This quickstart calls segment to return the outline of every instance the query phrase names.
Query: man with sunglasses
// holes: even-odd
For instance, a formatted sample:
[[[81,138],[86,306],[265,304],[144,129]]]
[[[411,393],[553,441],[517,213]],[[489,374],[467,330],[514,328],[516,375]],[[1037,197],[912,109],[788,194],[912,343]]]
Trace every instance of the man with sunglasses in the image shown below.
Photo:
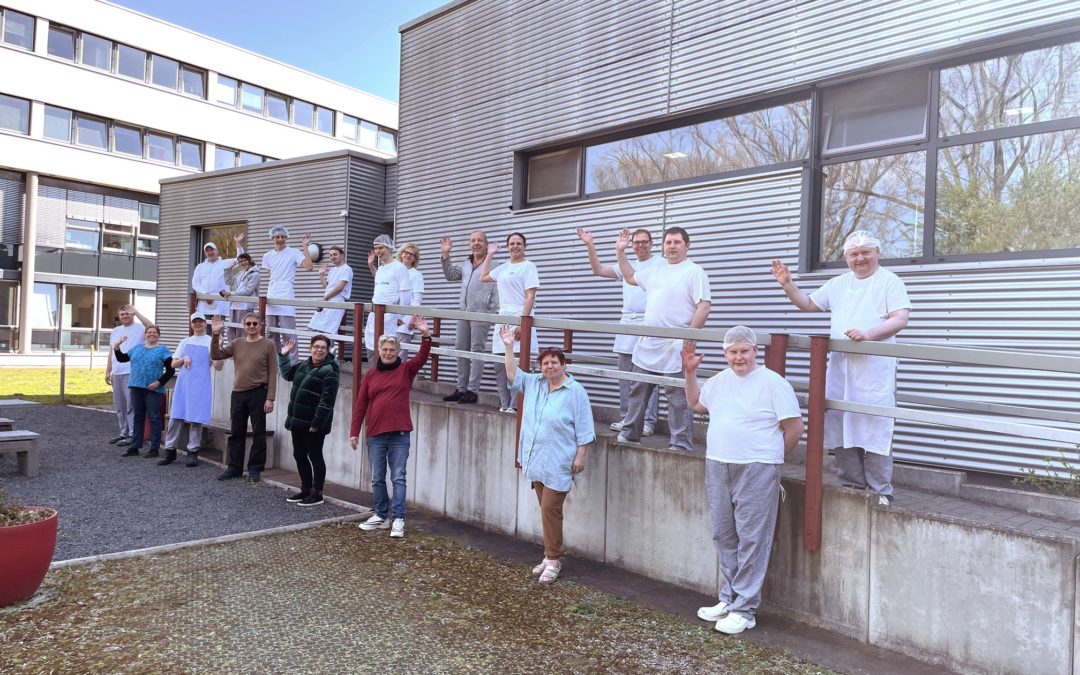
[[[644,325],[646,294],[640,287],[627,283],[618,266],[601,264],[597,254],[592,233],[584,228],[577,228],[577,236],[585,245],[593,274],[600,277],[620,281],[622,288],[622,303],[620,325]],[[636,272],[664,263],[663,258],[652,255],[653,237],[648,230],[641,228],[633,232],[631,239],[635,259],[628,262]],[[632,355],[640,337],[631,335],[616,335],[612,349],[617,354],[619,371],[629,372],[633,370]],[[620,380],[619,420],[609,425],[612,430],[619,431],[623,429],[629,406],[631,383],[627,380]],[[657,418],[659,388],[655,388],[649,398],[646,408],[642,436],[652,436]]]
[[[243,477],[245,444],[249,417],[251,421],[252,443],[247,466],[249,482],[259,482],[266,458],[266,415],[273,412],[277,380],[277,349],[274,342],[260,335],[260,321],[258,315],[249,312],[243,318],[245,338],[222,346],[221,337],[224,322],[220,316],[213,316],[210,355],[213,360],[234,359],[234,381],[230,405],[231,426],[227,456],[227,469],[217,477],[219,481]]]

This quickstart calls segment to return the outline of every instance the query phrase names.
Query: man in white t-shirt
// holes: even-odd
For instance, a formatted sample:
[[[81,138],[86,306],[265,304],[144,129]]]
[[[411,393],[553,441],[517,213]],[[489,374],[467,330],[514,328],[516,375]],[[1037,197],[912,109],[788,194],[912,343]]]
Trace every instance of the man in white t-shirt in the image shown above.
[[[643,325],[674,328],[703,328],[712,302],[709,281],[704,269],[687,258],[691,240],[686,230],[680,227],[672,227],[665,231],[662,242],[665,263],[636,271],[627,258],[626,249],[631,241],[630,232],[624,228],[615,244],[619,269],[626,283],[642,288],[646,295]],[[653,337],[641,337],[632,354],[633,372],[671,377],[681,377],[683,368],[680,355],[683,340]],[[687,452],[693,451],[692,432],[692,414],[687,405],[685,390],[678,386],[665,386],[668,401],[669,449]],[[627,415],[618,438],[622,442],[638,442],[643,434],[646,403],[657,385],[652,383],[635,381],[631,386]]]
[[[310,256],[309,247],[312,238],[310,234],[304,236],[300,250],[286,246],[290,232],[284,226],[276,225],[270,229],[269,235],[274,244],[274,248],[264,254],[261,263],[261,268],[267,271],[270,280],[266,292],[268,298],[279,299],[295,299],[294,285],[297,266],[301,266],[307,271],[312,271],[314,266]],[[269,334],[271,328],[281,328],[295,331],[295,306],[268,304],[266,306],[266,319],[265,326]],[[297,360],[296,335],[273,332],[267,336],[273,340],[279,349],[287,342],[291,340],[294,344],[290,354],[290,359],[294,364]]]
[[[192,290],[200,294],[211,294],[219,297],[215,300],[199,300],[197,310],[202,315],[208,317],[216,315],[225,317],[229,317],[230,305],[229,300],[223,300],[222,290],[228,292],[228,284],[226,280],[226,271],[236,264],[236,259],[221,259],[216,243],[208,242],[204,247],[205,260],[194,267],[192,279]],[[241,233],[234,236],[237,254],[241,254],[244,250],[242,244],[245,235]]]
[[[346,302],[350,298],[353,281],[353,269],[345,263],[345,252],[343,247],[339,245],[334,245],[329,248],[330,264],[321,266],[319,273],[320,282],[324,289],[322,301]],[[336,334],[344,317],[346,309],[321,308],[313,315],[308,325],[309,330],[330,334]]]
[[[895,335],[907,326],[911,307],[904,284],[895,274],[879,265],[880,241],[868,232],[860,230],[849,235],[844,242],[844,256],[850,271],[831,279],[809,295],[796,286],[786,265],[775,259],[772,264],[772,272],[791,302],[802,311],[831,311],[830,338],[836,340],[895,342]],[[888,506],[893,497],[891,447],[894,418],[832,410],[827,410],[825,422],[825,447],[833,450],[839,481],[846,487],[862,490],[868,487],[877,494],[879,505]],[[833,352],[829,356],[826,380],[826,398],[889,407],[895,406],[896,360],[891,357]]]
[[[694,343],[686,342],[682,351],[688,402],[693,411],[709,414],[705,471],[705,486],[712,522],[713,542],[719,557],[723,582],[718,605],[698,608],[698,617],[715,623],[715,630],[733,635],[756,626],[755,616],[769,560],[781,491],[781,470],[785,455],[795,447],[804,431],[801,413],[792,386],[781,376],[757,364],[757,338],[751,329],[738,325],[725,333],[724,352],[729,367],[699,387],[696,374],[703,357],[694,353]]]
[[[577,228],[577,235],[586,247],[592,273],[597,276],[622,282],[622,300],[620,325],[643,325],[647,297],[643,289],[625,281],[617,265],[605,265],[601,263],[595,249],[593,234],[584,228]],[[641,227],[631,234],[631,244],[636,258],[629,262],[636,272],[660,264],[667,264],[663,258],[652,254],[652,234],[647,230]],[[616,335],[612,351],[617,354],[619,371],[632,372],[632,356],[635,347],[640,338],[632,335]],[[609,427],[615,431],[622,431],[627,416],[631,382],[627,380],[619,380],[620,401],[619,410],[619,421],[612,423]],[[659,390],[655,387],[646,407],[642,436],[651,436],[657,419]]]
[[[407,267],[393,258],[394,244],[388,235],[380,235],[373,241],[373,249],[369,254],[369,265],[378,265],[375,276],[372,304],[407,305],[411,303],[411,282]],[[365,346],[373,362],[379,358],[375,346],[377,336],[374,335],[374,311],[368,313],[365,328]],[[396,335],[399,322],[408,318],[396,313],[386,312],[384,316],[383,335]]]
[[[145,325],[149,325],[150,321],[138,312],[133,305],[128,304],[121,307],[118,313],[120,325],[113,328],[110,337],[110,346],[104,381],[112,387],[114,405],[118,419],[119,435],[108,442],[121,447],[127,446],[132,438],[134,429],[134,412],[129,388],[130,362],[121,363],[113,358],[114,351],[122,338],[127,338],[119,348],[126,353],[143,342]],[[134,323],[137,316],[139,323]]]

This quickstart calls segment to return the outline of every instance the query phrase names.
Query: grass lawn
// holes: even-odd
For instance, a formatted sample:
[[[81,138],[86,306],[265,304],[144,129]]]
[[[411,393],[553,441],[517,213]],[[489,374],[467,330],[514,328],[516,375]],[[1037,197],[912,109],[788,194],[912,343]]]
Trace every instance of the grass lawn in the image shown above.
[[[46,404],[60,404],[60,368],[4,368],[0,369],[0,398],[20,398]],[[111,387],[104,382],[104,365],[99,365],[92,370],[87,367],[68,367],[66,371],[66,384],[65,391],[67,403],[83,405],[108,404],[112,402]]]

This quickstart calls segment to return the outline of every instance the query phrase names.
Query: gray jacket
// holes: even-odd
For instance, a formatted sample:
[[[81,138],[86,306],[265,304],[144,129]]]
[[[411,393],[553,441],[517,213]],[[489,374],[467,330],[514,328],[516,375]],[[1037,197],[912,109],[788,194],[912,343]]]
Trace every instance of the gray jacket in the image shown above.
[[[497,313],[499,308],[499,300],[496,282],[480,282],[482,265],[474,267],[471,255],[460,263],[452,264],[448,258],[441,258],[443,274],[447,281],[461,281],[461,289],[459,295],[459,309],[472,312]]]

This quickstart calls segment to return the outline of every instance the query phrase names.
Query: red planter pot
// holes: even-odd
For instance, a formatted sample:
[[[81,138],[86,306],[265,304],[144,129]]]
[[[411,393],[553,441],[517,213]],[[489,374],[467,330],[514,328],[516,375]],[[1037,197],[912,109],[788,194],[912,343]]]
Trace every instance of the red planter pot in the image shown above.
[[[50,517],[32,523],[0,528],[0,608],[30,599],[40,586],[49,568],[56,543],[58,516],[55,509]],[[42,507],[28,507],[29,510],[42,510]]]

